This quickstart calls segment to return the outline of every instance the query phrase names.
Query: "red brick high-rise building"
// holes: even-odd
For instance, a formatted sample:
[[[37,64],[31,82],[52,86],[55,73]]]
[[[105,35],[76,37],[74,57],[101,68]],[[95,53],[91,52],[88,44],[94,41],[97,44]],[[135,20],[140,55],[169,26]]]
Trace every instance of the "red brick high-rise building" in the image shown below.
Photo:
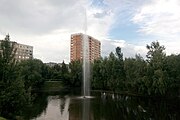
[[[75,34],[72,34],[71,37],[71,42],[70,46],[71,50],[70,53],[70,57],[71,61],[82,60],[83,58],[83,35],[85,34],[79,33]],[[101,45],[100,41],[99,41],[96,39],[88,35],[87,35],[89,46],[89,59],[92,63],[95,59],[98,59],[101,55]]]

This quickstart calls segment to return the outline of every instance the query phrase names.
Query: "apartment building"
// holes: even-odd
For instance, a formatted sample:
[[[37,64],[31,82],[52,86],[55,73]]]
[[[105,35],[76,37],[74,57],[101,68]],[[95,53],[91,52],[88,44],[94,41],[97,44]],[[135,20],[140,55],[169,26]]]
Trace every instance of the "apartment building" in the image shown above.
[[[76,33],[78,34],[72,34],[71,36],[70,53],[70,57],[71,61],[80,60],[84,59],[83,58],[83,38],[84,34],[80,33]],[[95,59],[98,59],[101,55],[101,45],[100,41],[99,41],[91,36],[87,35],[87,40],[89,41],[87,41],[89,45],[89,51],[88,49],[89,53],[88,53],[89,55],[89,59],[92,63]]]
[[[20,62],[20,61],[28,59],[32,59],[33,57],[33,46],[22,44],[12,41],[10,41],[11,45],[14,44],[14,49],[16,49],[15,58],[15,60]],[[7,36],[5,37],[9,39],[9,35],[5,35]],[[1,43],[1,42],[4,40],[0,40],[0,45]],[[2,49],[0,48],[1,49],[0,52],[2,52]]]
[[[28,59],[32,59],[33,57],[33,46],[22,44],[15,42],[15,46],[14,47],[16,50],[15,59],[18,61],[20,61]]]

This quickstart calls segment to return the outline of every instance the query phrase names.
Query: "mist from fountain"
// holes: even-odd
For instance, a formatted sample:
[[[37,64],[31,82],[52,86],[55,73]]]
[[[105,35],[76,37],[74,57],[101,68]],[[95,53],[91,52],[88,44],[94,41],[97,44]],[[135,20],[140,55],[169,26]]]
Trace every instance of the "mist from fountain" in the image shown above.
[[[84,98],[88,98],[89,95],[90,97],[90,68],[89,53],[89,40],[87,34],[86,36],[87,26],[87,20],[86,9],[85,11],[85,15],[84,28],[83,41],[83,45],[82,43],[83,47],[82,46],[83,50],[83,89],[82,87],[83,91],[83,96]]]

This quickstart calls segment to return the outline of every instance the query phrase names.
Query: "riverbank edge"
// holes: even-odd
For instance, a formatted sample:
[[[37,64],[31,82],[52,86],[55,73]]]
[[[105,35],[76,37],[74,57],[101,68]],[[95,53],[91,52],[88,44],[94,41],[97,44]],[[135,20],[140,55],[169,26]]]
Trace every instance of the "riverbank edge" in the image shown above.
[[[77,89],[79,89],[80,91],[81,87],[71,87],[67,86],[69,87],[63,85],[62,81],[46,81],[41,88],[37,88],[32,91],[48,92],[52,92],[67,91],[71,91]],[[100,92],[112,94],[116,94],[125,95],[137,97],[142,97],[157,98],[179,98],[180,100],[180,96],[173,96],[163,95],[165,96],[159,95],[146,95],[142,94],[134,93],[127,91],[117,91],[113,92],[115,91],[105,90],[91,89],[92,92]]]
[[[42,91],[47,92],[56,92],[61,91],[65,89],[65,87],[61,81],[45,81],[45,82],[42,86],[38,88],[35,88],[31,91],[37,91],[44,92]]]
[[[163,96],[159,95],[160,96],[156,95],[146,95],[134,93],[132,93],[128,91],[117,92],[116,90],[116,92],[112,91],[104,90],[90,90],[93,92],[98,92],[110,94],[115,94],[124,95],[138,97],[142,97],[155,98],[170,98],[171,99],[176,98],[180,99],[180,96],[166,96],[168,95]]]
[[[0,117],[0,120],[8,120],[2,117]]]

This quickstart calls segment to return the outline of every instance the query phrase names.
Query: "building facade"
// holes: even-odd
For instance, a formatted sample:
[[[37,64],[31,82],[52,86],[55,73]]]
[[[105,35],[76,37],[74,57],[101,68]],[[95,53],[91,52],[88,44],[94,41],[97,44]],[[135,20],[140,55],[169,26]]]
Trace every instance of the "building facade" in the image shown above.
[[[22,44],[12,41],[9,42],[11,43],[9,44],[14,45],[15,54],[14,59],[15,57],[15,60],[19,62],[23,60],[32,59],[33,57],[33,46],[29,46],[29,45]],[[9,39],[9,35],[7,35],[6,38]],[[3,40],[0,40],[0,46],[1,44]],[[0,49],[0,52],[2,52],[2,49]]]
[[[71,59],[70,61],[82,60],[83,58],[83,35],[85,34],[79,33],[75,34],[72,34],[71,36],[70,53],[70,59]],[[100,41],[99,41],[96,39],[88,35],[87,36],[89,47],[89,59],[92,63],[95,59],[98,59],[101,55],[101,45]]]
[[[18,61],[27,60],[28,59],[32,59],[33,57],[33,46],[29,46],[29,45],[22,44],[15,42],[14,47],[16,50],[15,59]]]

